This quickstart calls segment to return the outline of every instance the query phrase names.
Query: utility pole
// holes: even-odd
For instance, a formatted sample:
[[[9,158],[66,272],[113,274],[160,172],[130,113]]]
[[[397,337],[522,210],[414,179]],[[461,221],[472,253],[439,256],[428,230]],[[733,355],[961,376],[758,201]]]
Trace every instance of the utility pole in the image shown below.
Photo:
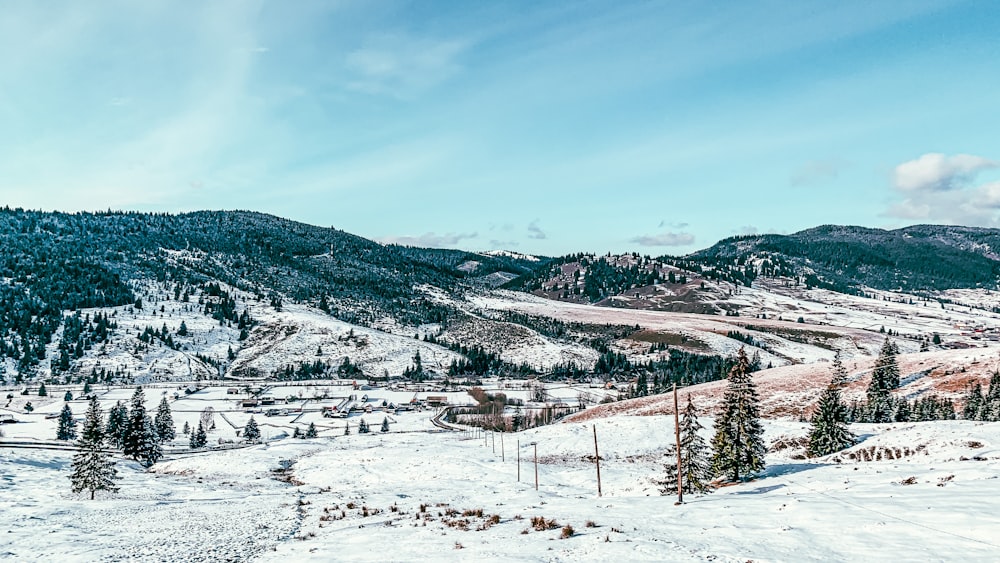
[[[517,441],[517,481],[520,482],[520,473],[521,469],[520,456],[520,451],[519,438]]]
[[[599,454],[597,438],[596,429],[596,423],[593,427],[595,450],[595,461],[597,473],[597,478],[598,494],[600,498],[602,496],[601,477],[600,471]]]
[[[495,450],[496,440],[495,431],[491,431],[492,445],[493,454],[495,454]]]
[[[676,382],[673,386],[674,415],[675,423],[675,436],[677,456],[677,466],[676,468],[678,501],[674,504],[679,505],[683,503],[683,477],[682,468],[681,445],[679,423],[679,413]]]
[[[501,446],[502,462],[505,462],[505,451],[503,439],[503,433],[502,431],[500,435],[501,439]]]

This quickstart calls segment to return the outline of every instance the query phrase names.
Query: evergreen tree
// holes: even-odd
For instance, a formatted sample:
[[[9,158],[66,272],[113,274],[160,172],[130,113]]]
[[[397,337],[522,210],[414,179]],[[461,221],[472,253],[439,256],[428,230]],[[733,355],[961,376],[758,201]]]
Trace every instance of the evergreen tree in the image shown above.
[[[191,431],[189,422],[185,420],[182,432],[185,435],[189,435]]]
[[[188,328],[185,322],[185,321],[182,320],[182,322],[177,332],[177,335],[183,337],[188,335]]]
[[[300,428],[297,425],[294,429],[292,437],[298,439],[302,439],[303,435]]]
[[[838,389],[839,390],[847,383],[848,375],[846,368],[843,364],[839,350],[833,359],[832,366],[833,376],[830,385]]]
[[[900,386],[900,373],[896,357],[899,348],[887,337],[884,342],[872,372],[872,376],[866,393],[868,402],[866,419],[870,422],[877,423],[893,422],[896,408],[890,392]]]
[[[257,442],[260,439],[261,435],[259,428],[253,416],[251,416],[244,429],[243,434],[244,438],[251,443]]]
[[[689,394],[688,402],[683,412],[680,423],[681,441],[681,466],[683,479],[682,486],[683,493],[705,493],[713,491],[710,481],[713,476],[711,464],[711,453],[704,439],[700,436],[699,432],[703,427],[698,420],[697,413]],[[666,478],[658,483],[661,487],[661,493],[666,496],[677,492],[677,468],[676,445],[670,445],[665,462]]]
[[[78,451],[73,457],[72,464],[73,471],[70,477],[73,492],[90,491],[90,497],[93,501],[96,490],[103,490],[115,493],[118,489],[114,482],[117,476],[115,465],[110,455],[103,450],[105,438],[103,427],[102,414],[99,403],[96,398],[91,398],[81,436],[77,443]]]
[[[152,419],[147,414],[143,420],[143,428],[137,454],[135,458],[145,467],[150,467],[162,458],[163,454],[157,437],[156,428]]]
[[[979,420],[979,416],[985,404],[985,398],[982,391],[982,387],[980,383],[976,382],[970,386],[966,396],[965,403],[962,413],[964,419],[969,420]]]
[[[124,446],[124,439],[126,434],[128,421],[128,412],[126,406],[118,400],[115,405],[110,409],[106,429],[106,438],[110,446],[121,450]]]
[[[200,420],[198,426],[191,434],[189,444],[191,449],[195,449],[204,448],[207,444],[207,434]]]
[[[38,391],[38,396],[47,396],[47,391],[44,382],[41,382]]]
[[[812,457],[824,456],[839,451],[856,443],[856,437],[848,430],[847,423],[849,416],[848,410],[841,397],[840,388],[844,384],[843,368],[838,355],[834,365],[834,373],[831,381],[819,399],[817,410],[812,417],[807,454]]]
[[[723,412],[716,422],[716,432],[712,442],[714,453],[712,464],[714,473],[738,481],[764,469],[764,460],[765,448],[763,440],[763,430],[759,416],[759,399],[749,369],[749,360],[742,346],[737,355],[736,361],[729,373],[728,379],[729,383],[725,392]]]
[[[983,400],[982,416],[981,417],[982,420],[995,422],[1000,421],[1000,370],[992,374],[990,379],[989,388]]]
[[[368,433],[369,431],[369,427],[367,423],[364,419],[359,420],[358,432],[359,434]]]
[[[318,437],[318,432],[314,423],[311,422],[305,433],[304,438],[311,439],[309,438],[314,438]]]
[[[84,383],[83,392],[84,395],[87,395],[91,393],[91,386],[89,381],[88,381]]]
[[[69,401],[73,400],[73,396],[71,392],[67,390],[64,396],[64,401]]]
[[[381,432],[386,433],[384,432],[389,432],[389,423],[387,417],[384,417],[383,421],[381,425]]]
[[[344,435],[350,435],[350,429],[349,422],[346,422],[345,420],[345,426]]]
[[[68,404],[64,404],[59,416],[56,440],[71,440],[76,439],[77,435],[76,424],[73,414]]]
[[[155,418],[154,423],[156,437],[159,442],[169,442],[175,439],[176,432],[170,408],[166,396],[161,399]]]
[[[145,419],[148,418],[145,407],[144,393],[142,387],[137,387],[131,399],[126,428],[124,433],[122,450],[125,455],[134,459],[139,460],[143,450],[144,444],[147,440],[145,423]]]

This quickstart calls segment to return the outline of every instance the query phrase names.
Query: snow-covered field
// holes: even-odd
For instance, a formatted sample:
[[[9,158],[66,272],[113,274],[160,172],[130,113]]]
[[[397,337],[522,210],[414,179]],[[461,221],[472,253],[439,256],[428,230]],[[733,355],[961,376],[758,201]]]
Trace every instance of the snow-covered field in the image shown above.
[[[288,439],[245,449],[176,457],[144,471],[132,462],[120,462],[121,492],[91,501],[69,493],[67,452],[0,449],[0,553],[6,560],[111,560],[412,561],[425,559],[539,561],[618,560],[675,561],[822,561],[893,560],[902,561],[993,561],[1000,546],[1000,424],[961,421],[853,426],[864,441],[847,452],[816,460],[802,460],[796,447],[770,452],[768,471],[757,480],[693,498],[678,507],[651,482],[662,474],[663,451],[674,429],[668,417],[614,417],[595,421],[600,449],[603,496],[597,496],[592,423],[562,424],[502,436],[437,431],[426,412],[401,414],[391,432],[300,440]],[[796,422],[766,421],[768,443],[805,436],[806,426]],[[532,516],[555,520],[557,528],[537,532],[530,524]],[[538,492],[534,487],[534,443],[538,452]],[[573,526],[573,536],[559,539],[566,524]]]

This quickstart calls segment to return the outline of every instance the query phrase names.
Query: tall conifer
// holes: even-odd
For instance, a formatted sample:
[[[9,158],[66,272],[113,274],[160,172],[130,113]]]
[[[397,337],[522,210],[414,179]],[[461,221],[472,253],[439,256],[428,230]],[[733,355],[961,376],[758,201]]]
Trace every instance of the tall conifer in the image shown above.
[[[712,464],[714,472],[733,481],[739,481],[763,470],[765,466],[764,456],[766,450],[763,440],[763,430],[759,415],[759,399],[749,369],[749,360],[742,346],[737,355],[736,361],[728,374],[728,385],[724,398],[723,412],[716,421],[716,431],[712,443],[714,453]]]
[[[92,501],[97,490],[102,490],[113,492],[118,490],[114,482],[117,477],[115,465],[110,455],[103,450],[105,438],[101,411],[99,403],[96,398],[91,398],[81,436],[77,443],[79,450],[73,457],[72,464],[73,471],[70,477],[73,493],[89,491]]]

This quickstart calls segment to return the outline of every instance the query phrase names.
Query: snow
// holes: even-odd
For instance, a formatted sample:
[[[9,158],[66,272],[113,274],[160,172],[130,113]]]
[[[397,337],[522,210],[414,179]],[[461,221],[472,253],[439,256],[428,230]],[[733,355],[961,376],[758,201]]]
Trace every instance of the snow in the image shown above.
[[[145,472],[135,463],[120,460],[121,492],[91,501],[68,492],[68,452],[0,449],[0,477],[6,493],[0,497],[0,553],[10,559],[255,560],[261,561],[400,560],[438,559],[523,561],[634,560],[678,561],[815,560],[992,560],[1000,546],[994,533],[1000,526],[1000,424],[957,421],[852,426],[865,441],[845,452],[815,460],[800,459],[800,448],[769,452],[767,471],[756,481],[723,488],[707,496],[689,496],[681,507],[659,493],[652,480],[661,476],[664,449],[673,431],[672,417],[611,417],[591,423],[565,423],[502,436],[459,432],[441,432],[431,426],[428,412],[401,414],[393,432],[280,441],[244,449],[172,457]],[[800,422],[765,420],[767,443],[804,436],[808,428]],[[574,527],[575,536],[559,540],[560,530],[532,531],[529,520],[536,515]],[[595,424],[601,453],[602,496],[598,498],[592,454]],[[533,443],[537,443],[539,490],[534,491]],[[861,451],[881,452],[879,461],[863,461]],[[481,509],[484,516],[461,516],[462,511]],[[703,417],[706,438],[711,435],[711,418]],[[499,515],[499,524],[486,525],[492,514]],[[519,482],[516,451],[522,452]],[[457,526],[467,519],[467,532]]]

